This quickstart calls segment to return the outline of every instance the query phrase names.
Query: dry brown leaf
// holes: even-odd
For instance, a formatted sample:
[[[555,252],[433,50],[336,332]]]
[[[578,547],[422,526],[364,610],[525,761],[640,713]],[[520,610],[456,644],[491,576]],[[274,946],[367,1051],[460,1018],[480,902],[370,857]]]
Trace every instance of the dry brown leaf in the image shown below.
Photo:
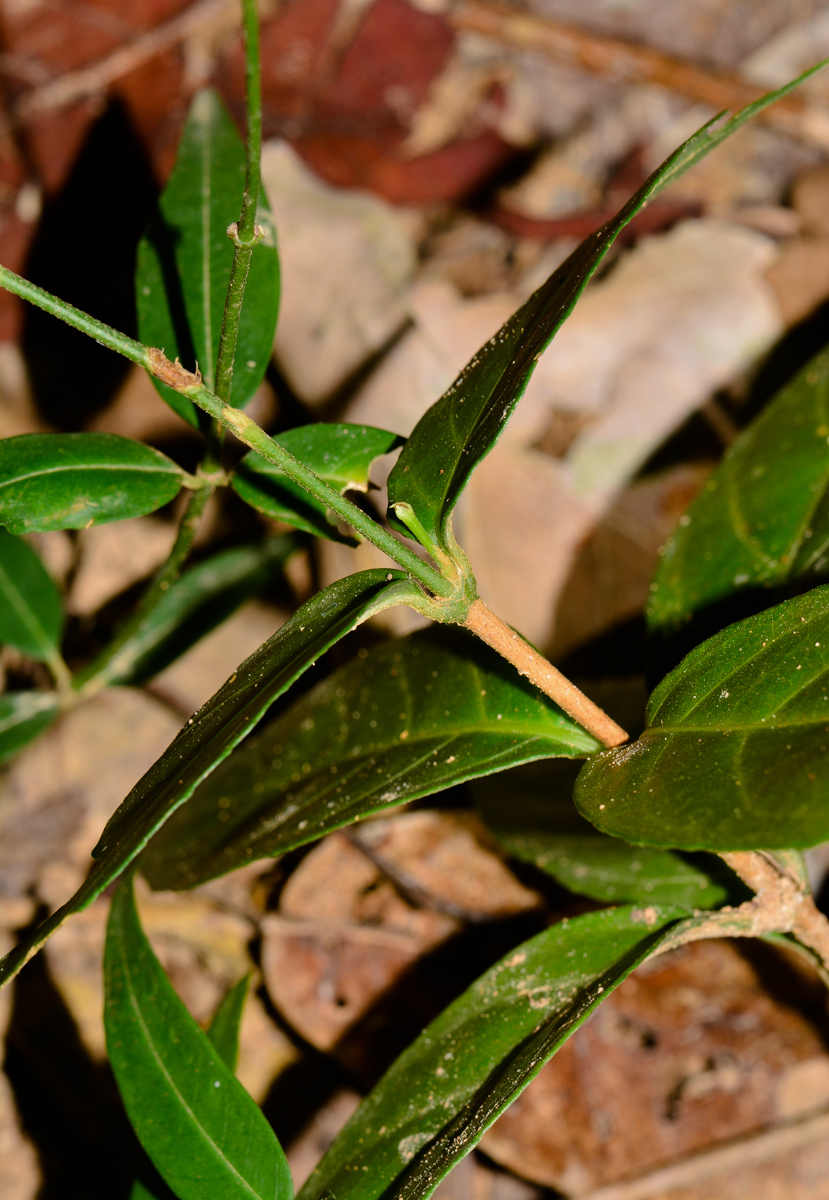
[[[621,1180],[646,1176],[650,1170],[829,1104],[829,1058],[820,1032],[792,1003],[805,1003],[817,985],[802,966],[765,947],[750,950],[749,960],[730,942],[703,942],[655,960],[638,970],[564,1046],[484,1138],[482,1146],[494,1159],[529,1179],[578,1196]]]
[[[414,270],[415,256],[412,223],[380,198],[364,193],[336,189],[319,182],[285,142],[271,141],[263,149],[263,177],[278,228],[282,279],[282,299],[275,344],[276,358],[294,390],[307,404],[321,403],[391,337],[407,320],[405,292]]]
[[[350,836],[382,871],[409,895],[430,907],[461,919],[482,921],[538,909],[542,902],[539,895],[521,884],[503,862],[480,821],[473,813],[444,811],[418,811],[379,819],[355,827]]]
[[[90,854],[108,817],[178,732],[180,722],[154,699],[130,689],[111,689],[62,716],[37,742],[23,751],[0,775],[0,894],[19,898],[35,887],[40,898],[56,908],[81,884],[91,864]]]
[[[329,1051],[416,960],[457,931],[459,926],[453,918],[409,905],[371,861],[341,833],[329,836],[305,858],[286,884],[277,913],[263,920],[262,969],[271,998],[288,1021],[314,1046]]]

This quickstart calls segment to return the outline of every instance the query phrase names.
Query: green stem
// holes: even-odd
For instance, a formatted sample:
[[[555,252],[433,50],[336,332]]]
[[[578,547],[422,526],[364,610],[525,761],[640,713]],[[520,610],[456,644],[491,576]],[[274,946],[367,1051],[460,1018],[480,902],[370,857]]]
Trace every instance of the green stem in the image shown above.
[[[73,683],[74,690],[85,696],[96,693],[124,674],[131,664],[131,652],[127,645],[140,632],[153,611],[179,577],[191,550],[203,512],[214,489],[209,484],[189,494],[173,547],[167,559],[159,569],[144,593],[135,611],[100,655],[75,676]]]
[[[242,0],[246,77],[247,124],[246,136],[246,180],[239,222],[230,226],[228,232],[235,247],[230,279],[226,299],[216,369],[215,392],[223,401],[230,398],[239,327],[247,278],[253,250],[263,234],[256,221],[261,181],[261,75],[258,14],[255,0]]]
[[[94,338],[101,344],[123,355],[190,399],[268,461],[279,467],[289,477],[407,571],[437,597],[451,599],[457,597],[457,586],[420,558],[270,437],[244,413],[228,405],[201,383],[200,377],[169,361],[160,350],[142,345],[30,283],[6,268],[0,266],[0,285]],[[463,620],[465,614],[453,619]]]

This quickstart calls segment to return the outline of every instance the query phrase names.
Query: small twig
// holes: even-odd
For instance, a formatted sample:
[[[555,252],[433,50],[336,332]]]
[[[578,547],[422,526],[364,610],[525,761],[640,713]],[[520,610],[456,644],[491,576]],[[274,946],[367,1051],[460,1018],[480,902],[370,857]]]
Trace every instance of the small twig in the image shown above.
[[[736,1170],[758,1165],[829,1136],[829,1113],[823,1111],[790,1123],[769,1128],[743,1138],[718,1146],[662,1168],[657,1169],[640,1178],[609,1185],[581,1195],[580,1200],[648,1200],[653,1197],[661,1197],[680,1189],[684,1190],[718,1175],[729,1176]]]
[[[764,90],[731,73],[707,69],[638,44],[599,35],[554,20],[479,0],[466,0],[450,9],[449,20],[458,29],[476,32],[518,48],[536,50],[556,60],[574,64],[590,72],[628,82],[657,84],[717,110],[737,110],[760,98]],[[829,121],[815,119],[824,115],[801,96],[789,95],[758,115],[759,119],[799,139],[826,149],[829,144]]]
[[[616,747],[628,741],[629,735],[541,655],[535,651],[512,629],[478,599],[472,605],[464,624],[492,648],[513,664],[515,668],[607,747]]]
[[[789,933],[817,954],[825,967],[829,970],[829,921],[816,907],[812,898],[793,877],[786,873],[770,854],[759,852],[726,852],[719,856],[756,894],[756,900],[749,903],[755,906],[758,913],[764,914],[765,928],[758,927],[757,932],[776,932]]]
[[[116,80],[132,71],[153,57],[188,37],[202,26],[217,18],[235,6],[236,0],[201,0],[174,18],[121,47],[107,57],[79,70],[65,74],[50,82],[23,94],[13,107],[14,117],[25,118],[37,113],[64,108],[83,99],[100,94]]]

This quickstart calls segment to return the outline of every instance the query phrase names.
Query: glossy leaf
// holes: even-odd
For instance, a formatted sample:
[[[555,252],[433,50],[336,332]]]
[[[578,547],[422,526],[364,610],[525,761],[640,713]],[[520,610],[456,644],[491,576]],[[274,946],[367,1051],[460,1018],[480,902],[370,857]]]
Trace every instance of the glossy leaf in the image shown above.
[[[395,434],[369,426],[330,423],[308,425],[281,434],[276,440],[329,484],[343,492],[350,490],[368,491],[370,467],[377,458],[397,448],[405,440]],[[339,534],[325,507],[255,451],[246,455],[232,479],[232,486],[242,499],[267,516],[284,521],[308,532],[353,544],[355,539]]]
[[[50,725],[59,713],[58,699],[55,693],[32,691],[11,692],[0,696],[0,762],[9,759]]]
[[[175,166],[160,200],[158,209],[139,245],[136,281],[139,339],[145,344],[163,349],[170,359],[178,357],[189,370],[197,364],[208,387],[213,387],[226,293],[233,259],[233,246],[227,234],[228,225],[239,220],[245,176],[245,149],[237,130],[217,93],[207,88],[194,97],[180,144]],[[250,400],[263,378],[271,353],[279,300],[279,270],[275,229],[263,190],[256,220],[266,235],[253,251],[241,317],[230,402],[238,408]],[[189,400],[153,378],[153,383],[168,404],[191,424],[198,427],[197,411]]]
[[[254,1200],[290,1200],[293,1188],[286,1159],[266,1119],[177,996],[141,930],[129,881],[121,883],[114,894],[108,926],[104,965],[106,990],[105,1023],[109,1058],[131,1123],[158,1171],[181,1200]]]
[[[737,904],[750,897],[747,891],[717,857],[706,855],[687,856],[673,851],[631,845],[617,838],[605,836],[579,815],[572,801],[572,789],[579,767],[578,763],[558,761],[532,764],[478,781],[472,789],[476,804],[496,840],[509,854],[542,870],[568,890],[605,903],[635,903],[675,905],[690,908],[714,909],[727,902]]]
[[[99,671],[93,666],[81,679],[94,676],[109,683],[142,683],[157,674],[233,613],[239,606],[259,593],[265,585],[279,575],[286,560],[298,547],[298,540],[290,535],[265,539],[262,543],[223,551],[186,570],[172,586],[136,632]]]
[[[648,622],[652,632],[671,633],[696,613],[743,590],[776,585],[805,576],[817,580],[829,572],[829,350],[819,353],[737,439],[669,538],[653,582],[648,607]]]
[[[329,586],[309,600],[266,642],[246,660],[209,701],[187,723],[161,757],[139,781],[109,821],[95,851],[97,861],[76,894],[0,961],[0,986],[4,985],[71,914],[88,906],[129,865],[151,837],[197,786],[250,731],[270,706],[317,658],[359,623],[384,608],[404,602],[415,594],[415,589],[402,572],[375,570],[354,574]]]
[[[580,756],[597,751],[597,742],[472,635],[433,629],[405,640],[384,642],[363,653],[308,693],[223,765],[154,841],[142,860],[142,870],[155,888],[188,887],[260,857],[279,854],[369,814],[520,762],[559,755]]]
[[[72,433],[68,434],[26,434],[0,441],[0,523],[15,534],[61,529],[78,529],[151,513],[173,499],[182,488],[182,471],[173,461],[151,447],[119,435],[99,433]]]
[[[409,532],[394,515],[394,505],[405,504],[412,508],[425,533],[425,540],[450,554],[454,547],[448,524],[451,513],[478,462],[492,450],[523,392],[539,358],[565,320],[618,234],[650,200],[762,109],[791,90],[819,68],[815,67],[793,82],[741,110],[724,124],[718,117],[701,128],[663,163],[611,221],[586,239],[471,360],[457,380],[417,424],[389,478],[390,519],[399,531]]]
[[[682,909],[649,909],[617,908],[565,920],[524,943],[493,967],[452,1003],[396,1061],[342,1131],[299,1193],[299,1200],[315,1200],[327,1189],[338,1200],[417,1200],[430,1195],[441,1178],[475,1145],[485,1131],[606,996],[659,945],[684,914]]]
[[[829,587],[825,585],[725,629],[694,650],[655,690],[648,705],[648,727],[636,743],[597,755],[580,773],[574,795],[578,809],[599,829],[634,842],[687,849],[731,850],[804,848],[829,839]]]
[[[36,659],[46,661],[54,657],[59,641],[63,619],[61,599],[55,584],[35,551],[25,542],[0,528],[0,643],[11,646]]]

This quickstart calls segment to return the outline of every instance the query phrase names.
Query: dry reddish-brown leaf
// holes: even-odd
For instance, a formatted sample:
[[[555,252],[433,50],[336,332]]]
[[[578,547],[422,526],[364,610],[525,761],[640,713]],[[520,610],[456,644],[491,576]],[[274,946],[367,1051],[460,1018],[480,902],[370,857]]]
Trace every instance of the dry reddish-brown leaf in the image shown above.
[[[767,947],[751,948],[746,956],[730,942],[706,942],[693,945],[641,967],[562,1049],[486,1136],[482,1145],[495,1160],[530,1179],[575,1195],[636,1176],[716,1145],[829,1104],[829,1058],[821,1032],[794,1004],[807,1004],[816,984],[802,967]]]
[[[459,926],[451,917],[414,906],[404,899],[365,854],[340,833],[326,839],[306,857],[288,881],[282,895],[278,913],[263,919],[262,967],[268,990],[277,1007],[302,1036],[320,1049],[330,1050],[417,959],[455,932]]]
[[[481,822],[474,814],[465,812],[420,811],[377,820],[355,827],[352,837],[371,859],[409,895],[432,908],[462,919],[483,920],[509,916],[539,908],[542,901],[539,895],[521,884],[509,870],[495,849]]]

